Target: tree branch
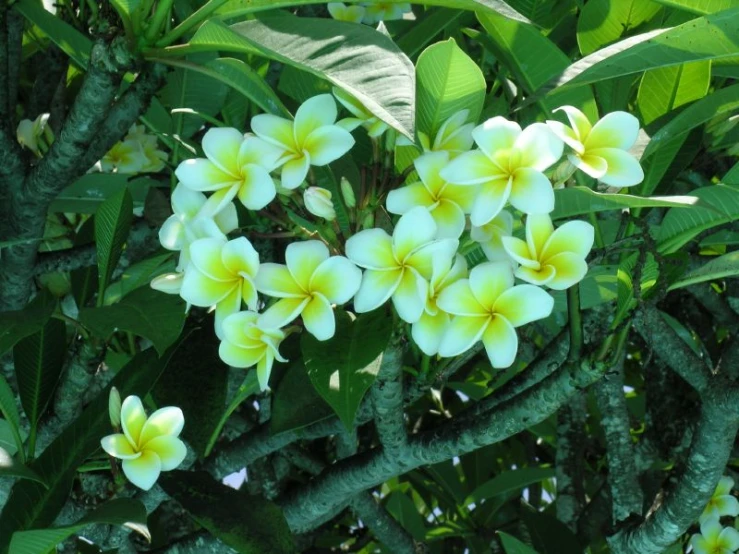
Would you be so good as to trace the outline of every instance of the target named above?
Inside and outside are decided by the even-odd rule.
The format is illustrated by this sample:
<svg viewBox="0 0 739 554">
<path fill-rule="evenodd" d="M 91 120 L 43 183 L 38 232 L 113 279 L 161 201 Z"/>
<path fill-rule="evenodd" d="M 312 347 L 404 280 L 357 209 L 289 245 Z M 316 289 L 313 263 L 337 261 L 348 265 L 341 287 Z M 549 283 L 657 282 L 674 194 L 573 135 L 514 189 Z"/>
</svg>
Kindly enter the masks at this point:
<svg viewBox="0 0 739 554">
<path fill-rule="evenodd" d="M 641 515 L 643 500 L 642 490 L 639 483 L 635 459 L 634 447 L 630 432 L 629 418 L 624 395 L 624 357 L 623 354 L 614 366 L 594 387 L 595 396 L 601 413 L 601 425 L 604 431 L 607 450 L 608 468 L 608 478 L 612 499 L 612 516 L 614 525 L 626 520 L 633 514 Z"/>
<path fill-rule="evenodd" d="M 416 545 L 413 539 L 374 497 L 370 492 L 364 492 L 356 495 L 350 502 L 350 507 L 356 516 L 371 530 L 378 540 L 388 547 L 393 553 L 402 554 L 413 554 L 417 552 Z"/>
<path fill-rule="evenodd" d="M 390 345 L 384 353 L 379 372 L 371 392 L 375 415 L 375 424 L 383 448 L 390 455 L 399 454 L 407 446 L 408 438 L 406 431 L 403 404 L 402 367 L 403 349 L 397 345 Z"/>
<path fill-rule="evenodd" d="M 584 394 L 577 394 L 572 397 L 571 401 L 560 409 L 557 415 L 557 438 L 555 456 L 555 463 L 557 487 L 557 493 L 556 512 L 557 518 L 575 532 L 578 518 L 582 512 L 585 504 L 584 477 L 584 463 L 583 456 L 585 437 L 585 422 L 587 414 Z"/>
</svg>

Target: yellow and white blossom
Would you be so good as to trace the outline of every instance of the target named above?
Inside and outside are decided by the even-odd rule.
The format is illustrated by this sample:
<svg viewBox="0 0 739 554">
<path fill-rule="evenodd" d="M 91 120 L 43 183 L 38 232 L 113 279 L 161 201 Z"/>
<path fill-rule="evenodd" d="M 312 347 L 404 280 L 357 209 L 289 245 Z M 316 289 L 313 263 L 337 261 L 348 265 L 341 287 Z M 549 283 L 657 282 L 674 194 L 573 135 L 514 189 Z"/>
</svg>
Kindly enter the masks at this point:
<svg viewBox="0 0 739 554">
<path fill-rule="evenodd" d="M 573 106 L 564 106 L 555 111 L 564 111 L 570 122 L 571 128 L 557 121 L 547 121 L 548 126 L 574 151 L 567 156 L 570 162 L 585 173 L 607 185 L 615 187 L 626 187 L 638 184 L 644 179 L 643 170 L 635 157 L 628 153 L 638 137 L 639 123 L 638 119 L 629 113 L 621 111 L 611 112 L 592 125 L 585 114 Z"/>
<path fill-rule="evenodd" d="M 373 138 L 377 138 L 387 130 L 388 125 L 370 112 L 356 99 L 341 89 L 334 87 L 333 93 L 337 100 L 351 113 L 353 117 L 345 118 L 336 123 L 349 131 L 351 131 L 362 125 L 366 129 L 369 136 Z"/>
<path fill-rule="evenodd" d="M 544 285 L 555 290 L 563 290 L 579 282 L 586 275 L 588 268 L 585 259 L 593 246 L 594 238 L 594 227 L 585 221 L 569 221 L 555 230 L 548 214 L 532 214 L 527 217 L 526 226 L 526 241 L 510 236 L 502 238 L 504 248 L 514 261 L 520 264 L 515 273 L 516 277 L 536 285 Z"/>
<path fill-rule="evenodd" d="M 260 316 L 259 325 L 268 328 L 280 328 L 301 315 L 307 330 L 319 340 L 327 340 L 335 334 L 335 321 L 332 305 L 342 305 L 349 301 L 358 290 L 362 279 L 361 271 L 348 259 L 342 256 L 331 256 L 325 244 L 316 240 L 288 244 L 285 255 L 286 265 L 271 263 L 262 264 L 256 277 L 256 285 L 259 292 L 281 299 L 271 306 Z"/>
<path fill-rule="evenodd" d="M 466 123 L 469 116 L 469 109 L 464 109 L 457 112 L 444 121 L 436 133 L 432 143 L 428 135 L 422 132 L 418 132 L 419 140 L 424 151 L 446 151 L 450 153 L 450 159 L 461 153 L 469 150 L 473 144 L 472 132 L 475 126 L 475 123 Z"/>
<path fill-rule="evenodd" d="M 252 129 L 257 136 L 278 148 L 282 154 L 282 161 L 281 183 L 284 188 L 295 189 L 305 180 L 310 166 L 323 166 L 334 161 L 346 153 L 354 144 L 354 139 L 349 132 L 336 124 L 337 110 L 334 98 L 329 94 L 323 94 L 308 99 L 298 108 L 293 121 L 270 114 L 260 114 L 252 118 L 251 123 Z"/>
<path fill-rule="evenodd" d="M 181 290 L 184 277 L 184 272 L 170 272 L 154 277 L 150 283 L 150 287 L 155 290 L 168 294 L 179 295 Z"/>
<path fill-rule="evenodd" d="M 187 451 L 185 444 L 178 438 L 184 426 L 184 415 L 178 407 L 165 407 L 154 412 L 148 418 L 140 399 L 136 396 L 129 396 L 123 401 L 120 416 L 123 433 L 106 436 L 101 441 L 102 449 L 111 456 L 122 460 L 123 472 L 131 483 L 144 490 L 149 490 L 155 483 L 162 471 L 170 471 L 178 467 L 186 457 Z"/>
<path fill-rule="evenodd" d="M 480 186 L 471 215 L 472 225 L 481 226 L 493 219 L 503 208 L 508 201 L 517 209 L 527 214 L 552 212 L 554 205 L 554 193 L 550 181 L 542 172 L 556 162 L 562 156 L 563 144 L 543 123 L 535 123 L 522 130 L 518 124 L 497 115 L 471 131 L 475 142 L 480 149 L 460 154 L 442 172 L 442 176 L 451 183 Z"/>
<path fill-rule="evenodd" d="M 343 21 L 357 23 L 361 23 L 365 15 L 365 10 L 364 6 L 358 5 L 350 5 L 348 6 L 341 2 L 329 2 L 327 6 L 329 13 L 333 19 Z"/>
<path fill-rule="evenodd" d="M 513 217 L 508 211 L 502 210 L 497 216 L 487 223 L 481 226 L 472 226 L 470 230 L 470 238 L 475 242 L 479 243 L 488 261 L 509 261 L 510 259 L 503 245 L 502 238 L 511 235 L 513 231 Z"/>
<path fill-rule="evenodd" d="M 274 360 L 286 362 L 279 352 L 279 345 L 285 337 L 285 333 L 279 329 L 266 326 L 260 320 L 259 314 L 253 311 L 243 311 L 229 315 L 223 322 L 223 334 L 222 341 L 219 347 L 219 355 L 224 362 L 234 367 L 245 368 L 257 365 L 257 375 L 261 390 L 266 390 Z"/>
<path fill-rule="evenodd" d="M 541 288 L 528 284 L 514 286 L 514 277 L 510 265 L 504 262 L 487 262 L 472 269 L 469 278 L 456 281 L 442 291 L 437 300 L 437 307 L 454 316 L 439 346 L 439 356 L 452 357 L 464 353 L 477 342 L 482 341 L 493 368 L 507 368 L 514 362 L 518 346 L 518 341 L 515 328 L 530 322 L 548 317 L 551 313 L 554 305 L 554 299 Z"/>
<path fill-rule="evenodd" d="M 700 524 L 711 519 L 718 520 L 724 516 L 730 516 L 734 517 L 739 516 L 739 501 L 731 493 L 734 486 L 734 480 L 728 476 L 723 476 L 719 481 L 715 491 L 705 508 L 699 520 Z"/>
<path fill-rule="evenodd" d="M 159 241 L 165 249 L 181 252 L 177 267 L 177 271 L 183 271 L 189 262 L 189 245 L 197 239 L 212 237 L 222 237 L 238 228 L 238 220 L 236 208 L 231 202 L 212 217 L 205 208 L 207 199 L 203 193 L 191 190 L 178 183 L 171 195 L 171 202 L 173 213 L 163 224 L 159 232 Z"/>
<path fill-rule="evenodd" d="M 215 192 L 208 200 L 209 210 L 214 214 L 224 209 L 236 196 L 245 207 L 251 210 L 258 210 L 263 208 L 273 200 L 276 194 L 275 184 L 268 173 L 278 167 L 282 151 L 265 141 L 253 136 L 244 135 L 234 128 L 212 128 L 203 136 L 202 147 L 206 157 L 186 160 L 179 164 L 174 173 L 185 187 L 195 191 Z"/>
<path fill-rule="evenodd" d="M 146 129 L 144 125 L 139 125 L 133 124 L 129 130 L 124 140 L 133 140 L 139 142 L 144 155 L 147 159 L 147 163 L 141 168 L 141 172 L 157 172 L 163 169 L 168 158 L 167 153 L 159 149 L 156 136 L 151 134 L 146 133 Z"/>
<path fill-rule="evenodd" d="M 180 294 L 183 299 L 195 306 L 204 307 L 215 306 L 215 330 L 218 337 L 223 338 L 222 322 L 228 315 L 240 311 L 243 301 L 250 310 L 256 310 L 258 298 L 254 280 L 259 269 L 259 255 L 245 236 L 228 241 L 223 238 L 205 238 L 197 240 L 190 245 L 190 262 L 186 268 Z"/>
<path fill-rule="evenodd" d="M 457 250 L 458 243 L 456 239 L 437 239 L 437 224 L 426 208 L 416 207 L 404 214 L 397 223 L 391 237 L 382 229 L 366 229 L 351 237 L 346 244 L 346 255 L 352 262 L 366 269 L 363 275 L 361 285 L 354 300 L 354 308 L 359 314 L 376 309 L 392 297 L 393 304 L 400 318 L 409 323 L 419 321 L 427 302 L 429 284 L 435 264 L 443 265 L 450 262 Z"/>
<path fill-rule="evenodd" d="M 306 209 L 312 214 L 330 221 L 336 219 L 336 214 L 332 200 L 332 193 L 326 189 L 319 187 L 309 187 L 304 191 L 303 198 Z"/>
<path fill-rule="evenodd" d="M 39 139 L 44 135 L 50 115 L 49 113 L 38 114 L 34 121 L 26 119 L 22 120 L 18 125 L 16 133 L 18 142 L 21 146 L 30 150 L 36 155 L 40 156 Z"/>
<path fill-rule="evenodd" d="M 398 20 L 403 18 L 404 14 L 411 11 L 411 3 L 400 3 L 376 1 L 364 2 L 365 10 L 364 23 L 369 24 L 373 24 L 382 21 Z"/>
<path fill-rule="evenodd" d="M 438 353 L 439 347 L 451 321 L 450 315 L 439 308 L 437 302 L 439 294 L 447 287 L 453 283 L 468 276 L 468 270 L 465 258 L 457 253 L 452 264 L 436 265 L 429 282 L 427 302 L 424 311 L 419 320 L 412 324 L 412 338 L 424 354 L 431 356 Z"/>
<path fill-rule="evenodd" d="M 100 167 L 103 172 L 111 172 L 131 174 L 139 173 L 149 163 L 139 142 L 134 140 L 124 140 L 116 143 L 105 155 L 100 161 Z"/>
<path fill-rule="evenodd" d="M 439 238 L 459 238 L 464 230 L 466 223 L 465 214 L 470 214 L 477 191 L 475 187 L 449 184 L 446 180 L 441 177 L 440 172 L 449 163 L 449 153 L 445 151 L 427 153 L 415 159 L 414 164 L 421 181 L 390 191 L 387 197 L 386 205 L 389 212 L 395 214 L 403 214 L 418 206 L 427 207 L 437 226 Z"/>
<path fill-rule="evenodd" d="M 708 519 L 700 524 L 701 535 L 692 535 L 690 542 L 694 554 L 732 554 L 739 549 L 739 531 L 731 527 L 723 528 L 719 521 L 714 519 Z"/>
</svg>

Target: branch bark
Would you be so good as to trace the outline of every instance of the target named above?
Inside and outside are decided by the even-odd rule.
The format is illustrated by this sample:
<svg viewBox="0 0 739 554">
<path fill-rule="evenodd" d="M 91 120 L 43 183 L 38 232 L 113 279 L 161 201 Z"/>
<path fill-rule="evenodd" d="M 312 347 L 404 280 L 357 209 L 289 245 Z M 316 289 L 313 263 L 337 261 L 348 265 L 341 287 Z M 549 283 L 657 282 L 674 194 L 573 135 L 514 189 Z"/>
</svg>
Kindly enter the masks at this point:
<svg viewBox="0 0 739 554">
<path fill-rule="evenodd" d="M 402 361 L 403 351 L 400 346 L 392 345 L 384 353 L 379 372 L 371 392 L 375 415 L 375 424 L 383 449 L 390 455 L 399 455 L 407 445 L 408 439 L 405 424 L 403 401 L 402 370 Z"/>
<path fill-rule="evenodd" d="M 578 518 L 582 512 L 585 504 L 584 477 L 584 460 L 583 460 L 585 424 L 587 413 L 584 394 L 577 394 L 572 397 L 571 401 L 560 409 L 557 415 L 557 437 L 555 459 L 557 490 L 556 512 L 557 518 L 573 531 L 576 530 Z"/>
</svg>

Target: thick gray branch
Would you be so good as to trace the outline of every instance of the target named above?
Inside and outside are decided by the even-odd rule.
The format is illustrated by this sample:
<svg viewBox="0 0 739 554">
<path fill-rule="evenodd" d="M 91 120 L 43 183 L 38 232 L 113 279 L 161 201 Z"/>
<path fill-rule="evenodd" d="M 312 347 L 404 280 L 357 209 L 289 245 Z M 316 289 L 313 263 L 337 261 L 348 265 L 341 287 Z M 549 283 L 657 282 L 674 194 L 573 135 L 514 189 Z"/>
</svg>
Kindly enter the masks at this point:
<svg viewBox="0 0 739 554">
<path fill-rule="evenodd" d="M 557 518 L 575 532 L 578 518 L 582 512 L 585 504 L 584 477 L 584 458 L 585 426 L 587 413 L 584 394 L 580 393 L 573 396 L 570 401 L 560 409 L 557 415 L 557 439 L 555 457 L 557 488 L 556 510 Z"/>
<path fill-rule="evenodd" d="M 376 428 L 382 445 L 389 455 L 398 454 L 407 446 L 408 439 L 405 425 L 403 401 L 402 370 L 402 363 L 403 349 L 398 346 L 391 346 L 383 353 L 383 357 L 378 375 L 371 392 L 374 407 Z"/>
</svg>

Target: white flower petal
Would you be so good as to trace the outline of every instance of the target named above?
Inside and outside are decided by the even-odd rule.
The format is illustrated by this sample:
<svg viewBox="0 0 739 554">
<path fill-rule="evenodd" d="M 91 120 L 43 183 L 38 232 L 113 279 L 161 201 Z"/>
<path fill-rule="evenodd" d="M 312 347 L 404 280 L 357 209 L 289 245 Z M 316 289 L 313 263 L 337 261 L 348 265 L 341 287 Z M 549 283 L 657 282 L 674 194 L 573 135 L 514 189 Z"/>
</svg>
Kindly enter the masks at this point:
<svg viewBox="0 0 739 554">
<path fill-rule="evenodd" d="M 170 471 L 177 468 L 184 460 L 187 454 L 187 448 L 181 439 L 168 435 L 156 437 L 150 440 L 145 446 L 145 451 L 153 451 L 161 461 L 161 471 Z"/>
<path fill-rule="evenodd" d="M 131 444 L 126 436 L 122 434 L 115 434 L 104 437 L 101 441 L 101 446 L 106 453 L 118 459 L 133 459 L 141 456 L 140 452 L 136 451 Z"/>
<path fill-rule="evenodd" d="M 301 298 L 284 298 L 269 307 L 258 319 L 258 326 L 266 328 L 273 328 L 278 329 L 290 323 L 300 315 L 307 304 L 310 300 L 310 296 Z"/>
<path fill-rule="evenodd" d="M 453 317 L 439 346 L 439 355 L 443 357 L 451 357 L 456 356 L 465 352 L 481 339 L 491 319 L 487 313 L 486 315 L 474 317 L 464 316 L 459 316 Z"/>
<path fill-rule="evenodd" d="M 396 225 L 392 237 L 393 251 L 397 260 L 402 261 L 415 250 L 423 246 L 436 238 L 437 228 L 433 218 L 427 209 L 423 207 L 418 207 L 412 209 L 402 216 Z"/>
<path fill-rule="evenodd" d="M 310 133 L 305 141 L 303 147 L 310 155 L 311 164 L 315 166 L 323 166 L 336 160 L 348 152 L 355 143 L 355 140 L 347 130 L 335 125 L 329 125 L 317 129 Z"/>
<path fill-rule="evenodd" d="M 471 223 L 476 226 L 481 226 L 486 224 L 493 220 L 502 210 L 511 195 L 512 187 L 512 179 L 507 177 L 491 180 L 481 184 L 472 209 L 470 217 Z"/>
<path fill-rule="evenodd" d="M 195 267 L 210 278 L 214 280 L 223 281 L 229 281 L 235 278 L 234 274 L 223 264 L 222 252 L 227 242 L 217 238 L 205 238 L 194 241 L 190 246 L 190 254 L 191 260 Z"/>
<path fill-rule="evenodd" d="M 130 444 L 137 445 L 143 428 L 146 422 L 147 418 L 143 405 L 139 397 L 131 395 L 124 399 L 121 409 L 121 425 L 124 433 Z"/>
<path fill-rule="evenodd" d="M 605 148 L 611 148 L 627 150 L 633 146 L 637 139 L 639 128 L 639 122 L 636 117 L 626 112 L 621 111 L 617 111 L 607 114 L 597 122 L 592 128 L 584 143 L 586 150 Z"/>
<path fill-rule="evenodd" d="M 563 106 L 553 111 L 564 111 L 571 125 L 577 139 L 581 143 L 585 142 L 591 131 L 592 127 L 587 117 L 582 111 L 572 106 Z"/>
<path fill-rule="evenodd" d="M 546 267 L 551 267 L 554 271 L 554 277 L 546 283 L 548 287 L 554 290 L 564 290 L 574 285 L 582 280 L 587 273 L 588 267 L 584 259 L 576 254 L 569 252 L 562 252 L 549 258 L 546 262 Z"/>
<path fill-rule="evenodd" d="M 279 148 L 295 152 L 296 147 L 293 130 L 293 122 L 284 118 L 269 114 L 258 114 L 251 119 L 251 126 L 252 130 L 258 137 Z"/>
<path fill-rule="evenodd" d="M 284 188 L 292 190 L 300 186 L 305 180 L 307 176 L 311 162 L 310 156 L 305 152 L 300 156 L 289 160 L 283 165 L 281 173 L 281 183 Z"/>
<path fill-rule="evenodd" d="M 461 154 L 449 163 L 440 173 L 441 177 L 450 183 L 462 185 L 471 185 L 483 183 L 495 179 L 503 177 L 506 174 L 481 151 L 475 150 L 469 152 L 465 152 Z"/>
<path fill-rule="evenodd" d="M 200 192 L 192 190 L 179 183 L 172 192 L 171 198 L 171 202 L 173 210 L 176 215 L 186 216 L 188 218 L 194 218 L 202 208 L 206 201 L 206 196 Z"/>
<path fill-rule="evenodd" d="M 507 150 L 511 149 L 522 131 L 520 126 L 515 122 L 510 121 L 501 116 L 496 116 L 486 121 L 477 127 L 472 131 L 472 135 L 477 146 L 486 154 L 488 158 L 495 159 L 495 154 L 503 150 Z"/>
<path fill-rule="evenodd" d="M 375 228 L 361 231 L 347 240 L 345 248 L 347 258 L 359 266 L 369 269 L 387 269 L 399 267 L 395 258 L 393 253 L 392 238 L 384 230 Z"/>
<path fill-rule="evenodd" d="M 224 266 L 232 276 L 241 275 L 247 275 L 252 278 L 255 277 L 259 269 L 260 262 L 259 255 L 249 240 L 245 237 L 239 237 L 226 243 L 221 250 L 221 258 Z"/>
<path fill-rule="evenodd" d="M 233 367 L 245 369 L 256 365 L 265 355 L 267 349 L 266 345 L 260 348 L 243 348 L 224 340 L 219 347 L 219 356 L 223 362 Z"/>
<path fill-rule="evenodd" d="M 543 259 L 545 247 L 547 242 L 553 234 L 554 230 L 551 218 L 548 214 L 530 214 L 526 220 L 526 243 L 533 259 Z"/>
<path fill-rule="evenodd" d="M 183 186 L 195 191 L 214 191 L 226 187 L 230 187 L 239 181 L 239 178 L 224 172 L 210 160 L 202 158 L 184 160 L 176 169 L 175 174 Z"/>
<path fill-rule="evenodd" d="M 510 202 L 512 206 L 526 214 L 533 214 L 550 213 L 554 208 L 554 195 L 553 188 L 548 178 L 543 174 L 537 170 L 525 168 L 520 168 L 514 174 L 510 197 Z"/>
<path fill-rule="evenodd" d="M 534 123 L 525 128 L 517 139 L 515 145 L 521 155 L 520 166 L 534 169 L 540 171 L 547 169 L 560 159 L 563 153 L 564 143 L 543 123 Z"/>
<path fill-rule="evenodd" d="M 442 290 L 439 294 L 437 300 L 437 306 L 443 311 L 454 315 L 466 317 L 488 316 L 489 312 L 476 298 L 473 293 L 468 279 L 460 279 Z"/>
<path fill-rule="evenodd" d="M 393 294 L 396 290 L 403 275 L 403 270 L 399 268 L 394 270 L 380 270 L 368 269 L 363 273 L 361 285 L 354 299 L 354 307 L 357 313 L 364 313 L 375 309 L 384 304 Z"/>
<path fill-rule="evenodd" d="M 319 293 L 314 293 L 312 298 L 304 308 L 301 315 L 307 331 L 313 335 L 318 341 L 324 341 L 329 339 L 335 335 L 335 320 L 333 310 L 329 301 L 326 297 Z"/>
<path fill-rule="evenodd" d="M 594 242 L 594 229 L 592 225 L 584 221 L 575 220 L 567 222 L 552 232 L 540 250 L 540 259 L 544 262 L 550 257 L 562 252 L 571 252 L 584 259 L 589 254 Z M 539 240 L 544 237 L 543 232 Z M 537 216 L 540 217 L 549 217 L 547 216 Z"/>
<path fill-rule="evenodd" d="M 266 169 L 257 164 L 248 164 L 242 168 L 243 181 L 241 185 L 238 189 L 237 195 L 242 204 L 249 210 L 259 210 L 267 206 L 276 197 L 276 188 L 273 180 Z"/>
<path fill-rule="evenodd" d="M 279 264 L 269 263 L 265 263 L 260 265 L 255 281 L 256 287 L 258 291 L 273 297 L 284 298 L 304 298 L 306 295 L 306 291 L 300 287 L 286 266 Z"/>
<path fill-rule="evenodd" d="M 428 283 L 417 271 L 412 268 L 408 268 L 403 271 L 402 277 L 392 297 L 393 304 L 400 318 L 407 323 L 413 323 L 417 321 L 424 312 L 428 295 Z"/>
<path fill-rule="evenodd" d="M 509 321 L 504 317 L 497 315 L 490 322 L 482 336 L 482 340 L 487 354 L 493 368 L 506 368 L 511 366 L 515 360 L 518 346 L 518 340 L 515 330 Z"/>
<path fill-rule="evenodd" d="M 530 322 L 548 317 L 551 313 L 554 305 L 554 299 L 542 289 L 533 285 L 526 284 L 515 286 L 501 293 L 495 302 L 493 309 L 495 313 L 504 316 L 513 327 L 519 327 Z"/>
<path fill-rule="evenodd" d="M 285 256 L 287 268 L 297 284 L 305 291 L 309 291 L 311 278 L 318 267 L 323 262 L 329 258 L 329 251 L 327 247 L 323 242 L 316 240 L 309 240 L 300 242 L 290 243 L 286 249 Z"/>
<path fill-rule="evenodd" d="M 325 126 L 333 125 L 337 117 L 337 109 L 335 100 L 331 94 L 322 94 L 313 97 L 305 101 L 298 109 L 295 116 L 294 130 L 294 134 L 296 142 L 302 148 L 309 135 L 319 128 Z"/>
<path fill-rule="evenodd" d="M 158 235 L 161 245 L 168 250 L 178 251 L 182 249 L 185 239 L 185 229 L 179 215 L 173 214 L 163 223 Z"/>
<path fill-rule="evenodd" d="M 223 171 L 233 176 L 237 176 L 239 171 L 238 160 L 238 154 L 244 138 L 242 133 L 233 128 L 225 128 L 213 127 L 206 132 L 202 141 L 202 147 L 206 157 L 216 165 Z"/>
<path fill-rule="evenodd" d="M 630 154 L 626 151 L 614 148 L 602 148 L 589 151 L 587 155 L 605 160 L 607 167 L 605 174 L 599 177 L 599 180 L 605 184 L 615 187 L 625 187 L 637 185 L 643 181 L 644 177 L 644 172 L 639 162 Z"/>
<path fill-rule="evenodd" d="M 247 165 L 255 164 L 260 166 L 266 170 L 271 171 L 277 168 L 285 151 L 284 146 L 277 146 L 258 137 L 254 136 L 247 136 L 242 143 L 238 153 L 238 167 L 242 168 Z M 286 129 L 288 126 L 282 125 Z"/>
<path fill-rule="evenodd" d="M 569 154 L 568 159 L 570 163 L 591 177 L 598 179 L 605 175 L 608 168 L 608 165 L 605 159 L 595 156 L 588 152 L 580 156 Z"/>
<path fill-rule="evenodd" d="M 233 281 L 217 281 L 209 277 L 196 268 L 194 265 L 190 264 L 186 269 L 182 283 L 180 294 L 183 299 L 193 305 L 201 307 L 210 307 L 217 304 L 229 295 L 234 289 L 238 287 L 237 283 Z"/>
<path fill-rule="evenodd" d="M 424 354 L 431 356 L 437 354 L 442 340 L 447 330 L 451 320 L 450 316 L 442 311 L 438 311 L 434 316 L 424 312 L 418 321 L 412 324 L 412 338 Z"/>
<path fill-rule="evenodd" d="M 327 298 L 330 303 L 340 305 L 349 301 L 357 292 L 361 284 L 362 276 L 361 270 L 345 257 L 339 256 L 333 256 L 320 263 L 312 275 L 309 284 L 309 291 L 320 293 Z"/>
<path fill-rule="evenodd" d="M 472 293 L 481 306 L 485 307 L 487 311 L 492 311 L 497 300 L 504 292 L 512 287 L 514 283 L 514 277 L 510 264 L 504 263 L 497 263 L 487 262 L 474 267 L 470 272 L 469 283 Z"/>
<path fill-rule="evenodd" d="M 161 462 L 158 456 L 153 451 L 144 451 L 141 456 L 135 459 L 128 459 L 123 461 L 122 468 L 125 475 L 130 482 L 141 489 L 147 491 L 156 483 L 161 471 Z"/>
<path fill-rule="evenodd" d="M 165 436 L 178 437 L 184 426 L 184 415 L 181 409 L 177 407 L 165 407 L 155 411 L 147 420 L 142 429 L 138 443 L 140 448 L 144 449 L 150 440 L 156 437 Z"/>
<path fill-rule="evenodd" d="M 389 191 L 386 201 L 386 207 L 389 212 L 395 214 L 404 214 L 414 208 L 419 206 L 428 208 L 436 202 L 422 183 L 415 183 Z"/>
</svg>

